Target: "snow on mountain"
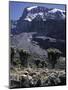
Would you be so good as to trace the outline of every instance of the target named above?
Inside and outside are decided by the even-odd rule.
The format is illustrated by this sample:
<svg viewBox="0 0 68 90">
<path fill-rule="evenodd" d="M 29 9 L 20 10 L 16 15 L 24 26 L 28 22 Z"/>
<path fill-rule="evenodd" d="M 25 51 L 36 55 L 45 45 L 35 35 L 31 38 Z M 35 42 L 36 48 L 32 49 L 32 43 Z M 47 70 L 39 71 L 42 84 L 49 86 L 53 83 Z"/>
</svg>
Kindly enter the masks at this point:
<svg viewBox="0 0 68 90">
<path fill-rule="evenodd" d="M 29 19 L 28 15 L 24 20 L 31 22 L 32 21 L 30 17 Z"/>
<path fill-rule="evenodd" d="M 64 16 L 66 15 L 64 11 L 59 9 L 53 8 L 55 9 L 48 9 L 45 7 L 33 7 L 35 8 L 30 7 L 32 8 L 28 9 L 30 11 L 27 11 L 27 8 L 25 8 L 22 15 L 18 21 L 17 20 L 17 24 L 16 24 L 12 22 L 12 24 L 16 25 L 16 28 L 13 29 L 12 27 L 11 30 L 12 28 L 11 32 L 13 35 L 11 39 L 12 45 L 13 45 L 19 48 L 22 48 L 31 52 L 32 50 L 32 53 L 36 52 L 38 54 L 44 55 L 44 50 L 41 49 L 46 49 L 50 47 L 54 47 L 57 48 L 63 52 L 65 56 L 65 42 L 58 41 L 58 39 L 63 40 L 65 40 L 65 35 L 66 31 L 65 29 L 66 25 L 65 18 Z M 44 37 L 40 37 L 43 36 L 50 37 L 52 38 L 47 38 L 47 39 Z M 31 32 L 33 33 L 35 34 L 31 34 Z"/>
<path fill-rule="evenodd" d="M 58 12 L 62 14 L 66 13 L 64 12 L 66 11 L 59 9 L 55 8 L 53 9 L 48 11 L 48 13 L 54 13 Z"/>
<path fill-rule="evenodd" d="M 39 7 L 37 6 L 33 6 L 26 9 L 29 11 L 33 9 Z"/>
<path fill-rule="evenodd" d="M 54 8 L 55 9 L 53 9 L 49 11 L 48 10 L 48 14 L 50 14 L 50 17 L 54 19 L 54 18 L 57 19 L 64 19 L 65 17 L 64 12 L 63 14 L 64 11 L 63 10 Z"/>
<path fill-rule="evenodd" d="M 48 12 L 53 13 L 54 13 L 58 11 L 61 12 L 63 12 L 63 10 L 55 8 L 53 9 Z"/>
<path fill-rule="evenodd" d="M 35 18 L 36 18 L 36 16 L 40 15 L 42 19 L 44 15 L 43 16 L 43 12 L 38 12 L 40 13 L 31 14 L 33 13 L 28 13 L 25 19 L 23 20 L 26 20 L 30 22 Z"/>
<path fill-rule="evenodd" d="M 41 20 L 46 21 L 46 19 L 50 19 L 48 18 L 53 19 L 65 19 L 65 14 L 64 13 L 66 12 L 60 9 L 55 8 L 51 9 L 48 9 L 48 12 L 46 7 L 42 7 L 34 6 L 32 7 L 28 7 L 27 10 L 28 12 L 24 20 L 31 22 L 34 18 L 35 19 L 38 15 L 43 19 Z"/>
</svg>

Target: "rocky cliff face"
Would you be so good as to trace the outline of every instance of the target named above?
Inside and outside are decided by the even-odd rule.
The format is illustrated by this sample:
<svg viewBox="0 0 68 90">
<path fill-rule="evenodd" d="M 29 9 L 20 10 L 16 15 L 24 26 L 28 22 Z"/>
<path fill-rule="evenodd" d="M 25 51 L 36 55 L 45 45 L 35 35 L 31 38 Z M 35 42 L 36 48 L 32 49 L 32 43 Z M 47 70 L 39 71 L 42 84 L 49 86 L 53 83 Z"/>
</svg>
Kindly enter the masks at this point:
<svg viewBox="0 0 68 90">
<path fill-rule="evenodd" d="M 24 32 L 40 32 L 40 33 L 44 32 L 46 35 L 57 38 L 65 39 L 65 24 L 66 26 L 65 21 L 66 23 L 65 18 L 65 11 L 59 9 L 53 8 L 55 9 L 49 9 L 45 7 L 37 6 L 33 6 L 35 7 L 29 7 L 25 8 L 22 15 L 18 21 L 17 22 L 16 28 L 13 30 L 12 31 L 13 34 L 18 34 Z M 57 35 L 58 33 L 58 37 Z"/>
<path fill-rule="evenodd" d="M 15 38 L 12 38 L 12 42 L 18 42 L 19 40 L 19 43 L 14 43 L 19 47 L 23 47 L 23 43 L 25 43 L 20 40 L 24 40 L 23 39 L 26 41 L 25 42 L 28 42 L 28 40 L 26 40 L 23 38 L 27 37 L 26 38 L 28 37 L 29 38 L 27 39 L 31 39 L 27 36 L 30 36 L 28 35 L 25 36 L 26 35 L 24 34 L 24 36 L 24 37 L 18 38 L 17 37 L 21 35 L 23 35 L 22 32 L 23 33 L 27 33 L 27 34 L 32 32 L 35 34 L 31 34 L 31 37 L 32 37 L 31 40 L 30 41 L 35 42 L 37 42 L 33 44 L 38 45 L 44 49 L 46 49 L 50 47 L 58 48 L 59 49 L 63 52 L 63 53 L 65 57 L 65 44 L 66 34 L 65 36 L 66 32 L 66 18 L 65 11 L 59 9 L 53 8 L 54 9 L 49 9 L 45 7 L 37 6 L 32 6 L 34 7 L 29 7 L 25 8 L 22 15 L 19 20 L 17 20 L 16 24 L 14 24 L 15 26 L 11 28 L 11 32 Z M 50 37 L 51 39 L 48 38 Z M 16 38 L 18 39 L 15 39 Z"/>
</svg>

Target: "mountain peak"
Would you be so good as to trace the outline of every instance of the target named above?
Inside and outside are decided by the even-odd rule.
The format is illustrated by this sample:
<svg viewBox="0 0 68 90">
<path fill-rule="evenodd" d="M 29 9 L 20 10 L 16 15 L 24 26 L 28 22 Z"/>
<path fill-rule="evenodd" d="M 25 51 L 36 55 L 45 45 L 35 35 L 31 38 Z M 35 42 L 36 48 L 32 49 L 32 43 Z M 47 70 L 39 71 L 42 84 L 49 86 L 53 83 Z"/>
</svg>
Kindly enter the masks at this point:
<svg viewBox="0 0 68 90">
<path fill-rule="evenodd" d="M 31 6 L 33 7 L 28 7 L 27 10 L 29 11 L 33 9 L 39 7 L 37 6 Z"/>
<path fill-rule="evenodd" d="M 48 12 L 50 12 L 54 13 L 58 11 L 61 12 L 63 12 L 63 10 L 55 8 L 53 8 L 53 9 Z"/>
<path fill-rule="evenodd" d="M 28 7 L 26 8 L 27 12 L 27 14 L 25 16 L 24 20 L 31 22 L 32 20 L 36 18 L 38 20 L 36 17 L 39 16 L 41 17 L 43 21 L 47 21 L 45 20 L 50 19 L 60 20 L 65 19 L 65 15 L 63 10 L 55 8 L 49 9 L 45 7 L 41 6 L 31 6 L 33 7 Z"/>
</svg>

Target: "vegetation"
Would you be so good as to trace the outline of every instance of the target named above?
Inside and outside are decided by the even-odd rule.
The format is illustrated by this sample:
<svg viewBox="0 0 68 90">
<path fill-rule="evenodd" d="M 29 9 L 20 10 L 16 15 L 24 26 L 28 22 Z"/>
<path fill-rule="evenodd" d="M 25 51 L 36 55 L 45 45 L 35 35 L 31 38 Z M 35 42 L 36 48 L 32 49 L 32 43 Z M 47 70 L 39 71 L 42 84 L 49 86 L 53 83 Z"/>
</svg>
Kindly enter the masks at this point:
<svg viewBox="0 0 68 90">
<path fill-rule="evenodd" d="M 11 60 L 10 63 L 15 66 L 16 64 L 18 66 L 19 63 L 22 67 L 34 67 L 32 66 L 39 68 L 43 68 L 47 67 L 47 61 L 43 59 L 41 59 L 41 58 L 37 56 L 37 59 L 35 55 L 34 56 L 26 51 L 22 49 L 18 49 L 13 47 L 11 47 L 11 57 L 10 55 Z M 47 50 L 48 54 L 48 58 L 49 62 L 52 66 L 52 68 L 55 68 L 55 64 L 57 63 L 57 59 L 59 59 L 59 58 L 62 53 L 60 50 L 53 48 L 48 48 Z"/>
<path fill-rule="evenodd" d="M 19 63 L 22 67 L 37 67 L 37 68 L 44 68 L 44 67 L 47 67 L 47 64 L 45 60 L 42 60 L 42 59 L 41 60 L 39 56 L 36 56 L 36 55 L 33 56 L 33 55 L 32 55 L 26 51 L 22 49 L 13 48 L 13 47 L 11 47 L 11 63 L 13 66 L 18 66 Z M 38 57 L 36 58 L 36 57 Z M 39 58 L 37 59 L 37 58 Z"/>
<path fill-rule="evenodd" d="M 10 64 L 11 64 L 10 71 L 10 85 L 11 87 L 9 88 L 22 87 L 33 87 L 48 86 L 60 85 L 64 85 L 66 84 L 66 80 L 65 71 L 64 69 L 61 70 L 55 69 L 55 64 L 57 63 L 57 59 L 60 60 L 58 59 L 62 53 L 58 49 L 52 48 L 47 49 L 48 54 L 48 58 L 47 61 L 48 59 L 50 64 L 51 62 L 52 68 L 53 69 L 49 69 L 48 66 L 48 62 L 44 59 L 42 59 L 38 56 L 34 54 L 34 55 L 29 53 L 26 51 L 25 50 L 12 47 L 11 48 L 10 58 L 11 57 L 10 61 L 11 59 Z"/>
<path fill-rule="evenodd" d="M 24 65 L 22 66 L 27 67 L 28 65 L 28 57 L 31 55 L 22 49 L 19 51 L 20 61 L 21 59 L 21 65 Z"/>
<path fill-rule="evenodd" d="M 15 51 L 14 53 L 14 49 L 15 48 L 11 47 L 11 57 L 10 55 L 11 62 L 9 63 L 13 64 L 14 57 Z"/>
<path fill-rule="evenodd" d="M 62 54 L 60 50 L 54 48 L 50 48 L 48 49 L 47 49 L 49 61 L 52 65 L 52 68 L 54 68 L 56 63 L 57 63 L 57 60 L 60 56 Z"/>
</svg>

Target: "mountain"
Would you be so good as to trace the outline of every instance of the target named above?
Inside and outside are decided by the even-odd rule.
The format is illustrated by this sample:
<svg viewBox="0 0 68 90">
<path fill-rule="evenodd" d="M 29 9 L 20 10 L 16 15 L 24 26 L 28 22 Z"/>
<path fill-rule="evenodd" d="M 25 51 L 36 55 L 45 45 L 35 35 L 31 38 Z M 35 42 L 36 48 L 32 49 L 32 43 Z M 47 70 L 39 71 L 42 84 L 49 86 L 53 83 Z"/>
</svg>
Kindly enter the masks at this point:
<svg viewBox="0 0 68 90">
<path fill-rule="evenodd" d="M 65 19 L 65 14 L 63 13 L 64 11 L 59 9 L 53 8 L 55 9 L 50 9 L 50 10 L 44 7 L 41 7 L 36 6 L 28 8 L 27 9 L 27 14 L 24 20 L 26 20 L 30 22 L 34 19 L 39 16 L 43 21 L 46 21 L 48 19 L 54 19 L 58 20 Z M 38 19 L 39 21 L 39 18 Z"/>
<path fill-rule="evenodd" d="M 66 22 L 65 15 L 65 11 L 59 9 L 53 8 L 54 9 L 49 9 L 45 7 L 37 6 L 32 6 L 34 7 L 29 7 L 25 8 L 22 15 L 19 20 L 17 20 L 16 28 L 15 28 L 11 30 L 12 34 L 18 34 L 24 32 L 41 32 L 48 33 L 46 34 L 52 37 L 59 38 L 65 39 L 65 28 Z M 58 37 L 57 36 L 58 33 Z"/>
<path fill-rule="evenodd" d="M 21 17 L 17 21 L 11 20 L 10 23 L 10 30 L 11 28 L 10 37 L 10 73 L 10 84 L 12 90 L 12 88 L 16 88 L 27 87 L 25 88 L 32 87 L 38 87 L 43 86 L 41 87 L 48 86 L 66 85 L 66 12 L 62 10 L 55 8 L 51 8 L 49 9 L 45 7 L 37 6 L 33 6 L 31 7 L 26 7 L 23 12 Z"/>
<path fill-rule="evenodd" d="M 66 40 L 65 42 L 66 36 L 66 12 L 62 10 L 55 8 L 50 8 L 50 9 L 45 7 L 39 6 L 34 6 L 30 7 L 26 7 L 23 12 L 21 18 L 20 16 L 19 20 L 17 20 L 15 24 L 13 23 L 15 26 L 13 27 L 11 27 L 11 33 L 13 36 L 11 37 L 12 41 L 11 39 L 12 44 L 20 48 L 21 47 L 26 49 L 30 47 L 30 50 L 32 46 L 33 52 L 35 52 L 40 53 L 36 51 L 40 50 L 40 52 L 44 52 L 43 51 L 42 49 L 46 49 L 51 47 L 60 49 L 63 53 L 65 57 L 65 51 L 66 53 L 65 48 L 66 48 L 65 46 Z M 32 38 L 31 39 L 29 38 L 30 34 Z M 29 43 L 27 42 L 30 41 Z M 24 45 L 22 44 L 25 43 Z M 26 40 L 27 39 L 29 40 Z"/>
<path fill-rule="evenodd" d="M 28 52 L 34 54 L 35 55 L 36 53 L 37 57 L 39 54 L 41 59 L 42 57 L 45 58 L 47 57 L 47 53 L 46 50 L 45 50 L 38 45 L 38 43 L 33 40 L 33 35 L 36 33 L 30 33 L 32 32 L 28 33 L 23 33 L 16 35 L 12 35 L 11 38 L 11 46 L 13 46 L 17 48 L 22 48 Z"/>
</svg>

